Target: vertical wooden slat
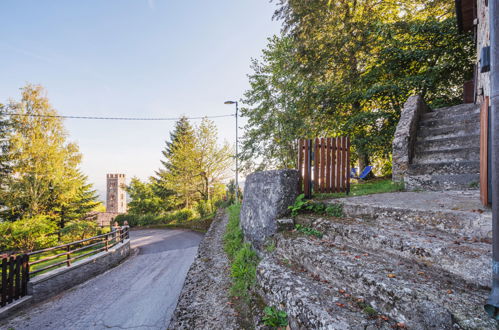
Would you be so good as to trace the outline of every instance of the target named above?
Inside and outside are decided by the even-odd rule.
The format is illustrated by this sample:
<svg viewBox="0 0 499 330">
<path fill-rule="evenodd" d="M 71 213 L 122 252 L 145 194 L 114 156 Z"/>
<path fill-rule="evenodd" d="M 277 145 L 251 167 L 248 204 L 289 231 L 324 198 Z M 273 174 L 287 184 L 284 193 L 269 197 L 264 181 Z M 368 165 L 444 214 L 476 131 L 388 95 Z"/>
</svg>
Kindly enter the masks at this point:
<svg viewBox="0 0 499 330">
<path fill-rule="evenodd" d="M 321 155 L 320 162 L 321 160 L 320 173 L 320 191 L 321 193 L 325 193 L 325 181 L 326 161 L 326 140 L 325 138 L 321 138 L 321 146 L 320 151 Z"/>
<path fill-rule="evenodd" d="M 8 284 L 8 295 L 7 302 L 10 303 L 13 301 L 14 293 L 14 277 L 15 273 L 14 270 L 15 260 L 16 256 L 10 256 L 9 261 L 9 265 Z"/>
<path fill-rule="evenodd" d="M 2 277 L 1 300 L 1 305 L 2 307 L 6 305 L 7 299 L 7 293 L 8 295 L 7 286 L 8 279 L 7 276 L 8 276 L 7 271 L 7 266 L 8 258 L 3 256 L 2 261 L 2 274 L 1 272 Z"/>
<path fill-rule="evenodd" d="M 489 98 L 487 95 L 481 105 L 480 116 L 480 198 L 483 205 L 488 205 L 488 140 L 488 130 L 489 102 Z"/>
<path fill-rule="evenodd" d="M 350 139 L 348 136 L 346 139 L 346 159 L 347 157 L 346 166 L 346 193 L 349 194 L 350 192 L 350 175 L 351 171 L 350 156 Z"/>
<path fill-rule="evenodd" d="M 298 182 L 299 192 L 302 193 L 303 193 L 303 161 L 304 149 L 303 151 L 304 144 L 304 140 L 303 139 L 299 139 L 298 142 L 298 156 L 297 165 L 299 173 L 299 184 Z"/>
<path fill-rule="evenodd" d="M 331 141 L 331 187 L 331 191 L 329 192 L 333 193 L 335 192 L 336 182 L 336 138 L 332 138 Z"/>
<path fill-rule="evenodd" d="M 347 170 L 347 162 L 346 141 L 346 137 L 342 137 L 342 167 L 341 171 L 342 171 L 341 175 L 342 179 L 342 183 L 341 188 L 342 186 L 342 192 L 346 192 Z"/>
<path fill-rule="evenodd" d="M 314 193 L 318 192 L 319 190 L 319 182 L 318 178 L 319 174 L 319 165 L 318 167 L 319 159 L 319 138 L 316 138 L 314 142 L 314 158 L 313 162 L 314 166 L 314 174 L 313 178 L 314 186 L 313 184 Z"/>
<path fill-rule="evenodd" d="M 305 142 L 304 149 L 304 193 L 306 197 L 309 197 L 310 191 L 310 140 L 307 139 Z"/>
<path fill-rule="evenodd" d="M 16 299 L 20 298 L 21 294 L 21 269 L 23 256 L 17 256 L 15 264 L 15 299 Z"/>
<path fill-rule="evenodd" d="M 28 295 L 27 294 L 27 285 L 29 278 L 29 269 L 28 271 L 29 256 L 26 254 L 25 253 L 23 260 L 22 267 L 21 272 L 22 270 L 22 283 L 21 288 L 22 288 L 21 292 L 22 296 Z"/>
<path fill-rule="evenodd" d="M 341 169 L 341 138 L 337 136 L 336 141 L 336 165 L 335 163 L 336 169 L 336 177 L 335 188 L 335 192 L 340 192 Z"/>
<path fill-rule="evenodd" d="M 330 194 L 331 190 L 331 138 L 326 138 L 326 187 L 325 192 Z"/>
</svg>

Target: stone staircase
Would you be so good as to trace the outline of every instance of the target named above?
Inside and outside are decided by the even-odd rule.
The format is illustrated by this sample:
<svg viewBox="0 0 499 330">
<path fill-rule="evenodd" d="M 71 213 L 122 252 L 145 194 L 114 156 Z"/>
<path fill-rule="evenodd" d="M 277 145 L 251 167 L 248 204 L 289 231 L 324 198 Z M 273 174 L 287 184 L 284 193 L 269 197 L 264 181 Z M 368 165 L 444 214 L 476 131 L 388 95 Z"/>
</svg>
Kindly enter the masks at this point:
<svg viewBox="0 0 499 330">
<path fill-rule="evenodd" d="M 394 221 L 390 223 L 371 219 L 335 218 L 310 214 L 295 217 L 295 223 L 320 231 L 324 236 L 319 238 L 294 231 L 285 231 L 275 235 L 275 250 L 265 256 L 257 268 L 257 278 L 262 297 L 270 304 L 287 311 L 292 329 L 497 329 L 499 325 L 484 312 L 483 305 L 489 293 L 491 246 L 488 242 L 466 238 L 439 228 L 431 224 L 411 224 Z"/>
<path fill-rule="evenodd" d="M 452 190 L 477 189 L 479 182 L 479 153 L 480 115 L 479 106 L 472 104 L 463 104 L 456 106 L 438 109 L 422 114 L 419 123 L 412 161 L 403 179 L 408 190 Z"/>
</svg>

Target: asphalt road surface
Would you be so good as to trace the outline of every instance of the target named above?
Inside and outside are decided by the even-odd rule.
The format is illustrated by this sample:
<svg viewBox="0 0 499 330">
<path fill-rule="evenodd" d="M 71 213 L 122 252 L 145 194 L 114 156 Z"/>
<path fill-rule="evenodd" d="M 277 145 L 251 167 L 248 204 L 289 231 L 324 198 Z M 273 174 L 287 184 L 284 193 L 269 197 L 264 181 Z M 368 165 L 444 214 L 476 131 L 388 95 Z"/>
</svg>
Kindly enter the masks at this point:
<svg viewBox="0 0 499 330">
<path fill-rule="evenodd" d="M 189 268 L 195 257 L 202 235 L 197 233 L 181 230 L 146 229 L 134 231 L 130 233 L 132 249 L 138 248 L 138 253 L 133 251 L 128 259 L 116 267 L 78 286 L 24 311 L 0 325 L 1 329 L 59 329 L 64 330 L 83 329 L 165 329 L 168 325 Z"/>
</svg>

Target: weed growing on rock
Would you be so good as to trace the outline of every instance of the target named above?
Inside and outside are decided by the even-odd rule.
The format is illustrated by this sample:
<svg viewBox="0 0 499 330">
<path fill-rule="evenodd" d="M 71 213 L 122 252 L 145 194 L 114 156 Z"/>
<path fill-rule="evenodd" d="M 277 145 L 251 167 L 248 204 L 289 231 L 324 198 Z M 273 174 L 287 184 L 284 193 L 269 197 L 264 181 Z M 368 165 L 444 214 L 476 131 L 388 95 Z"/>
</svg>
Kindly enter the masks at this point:
<svg viewBox="0 0 499 330">
<path fill-rule="evenodd" d="M 292 217 L 297 215 L 307 207 L 309 202 L 304 200 L 305 196 L 304 194 L 300 194 L 296 199 L 294 204 L 288 207 L 289 210 L 291 210 Z"/>
<path fill-rule="evenodd" d="M 292 216 L 295 216 L 301 213 L 310 212 L 318 214 L 323 214 L 336 217 L 344 217 L 343 210 L 343 206 L 340 204 L 333 204 L 329 205 L 322 203 L 309 200 L 304 200 L 304 194 L 300 194 L 296 199 L 294 204 L 288 207 L 291 212 Z"/>
<path fill-rule="evenodd" d="M 264 315 L 263 319 L 262 319 L 265 325 L 274 328 L 286 327 L 288 324 L 288 316 L 286 312 L 281 310 L 279 310 L 273 307 L 268 306 L 264 308 Z"/>
<path fill-rule="evenodd" d="M 270 253 L 274 251 L 276 249 L 276 245 L 275 242 L 271 242 L 271 243 L 265 246 L 265 250 Z"/>
<path fill-rule="evenodd" d="M 342 217 L 344 216 L 343 209 L 343 205 L 339 204 L 331 204 L 333 205 L 329 205 L 325 210 L 325 213 L 330 216 L 337 217 Z"/>
<path fill-rule="evenodd" d="M 314 236 L 318 238 L 322 238 L 323 237 L 323 233 L 315 229 L 309 227 L 303 226 L 299 224 L 296 224 L 295 227 L 297 231 L 310 236 Z"/>
<path fill-rule="evenodd" d="M 224 249 L 228 256 L 231 262 L 231 276 L 233 279 L 233 283 L 230 289 L 230 296 L 241 298 L 248 300 L 250 295 L 250 291 L 254 286 L 256 282 L 256 267 L 258 263 L 258 258 L 256 254 L 252 249 L 250 243 L 244 243 L 244 237 L 239 225 L 240 205 L 233 205 L 228 208 L 229 216 L 229 220 L 224 237 Z"/>
</svg>

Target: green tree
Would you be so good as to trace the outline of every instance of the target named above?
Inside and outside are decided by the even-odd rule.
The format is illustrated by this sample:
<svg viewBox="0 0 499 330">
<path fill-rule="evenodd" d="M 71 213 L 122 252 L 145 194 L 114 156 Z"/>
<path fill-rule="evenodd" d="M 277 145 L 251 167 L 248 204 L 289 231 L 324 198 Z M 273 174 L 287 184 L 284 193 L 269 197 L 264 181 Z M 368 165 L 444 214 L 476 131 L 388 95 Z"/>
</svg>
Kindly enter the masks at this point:
<svg viewBox="0 0 499 330">
<path fill-rule="evenodd" d="M 156 172 L 156 183 L 161 191 L 175 191 L 176 205 L 187 208 L 191 207 L 193 202 L 199 199 L 198 188 L 200 178 L 196 162 L 196 135 L 194 129 L 186 117 L 182 117 L 176 124 L 174 130 L 170 135 L 170 141 L 166 141 L 166 146 L 163 152 L 162 168 Z"/>
<path fill-rule="evenodd" d="M 143 182 L 137 178 L 133 177 L 126 189 L 131 199 L 130 203 L 128 203 L 128 211 L 132 214 L 153 214 L 158 215 L 163 213 L 171 208 L 171 202 L 170 200 L 173 193 L 172 191 L 166 191 L 166 192 L 156 185 L 154 179 L 152 179 L 148 182 Z"/>
<path fill-rule="evenodd" d="M 459 102 L 460 86 L 471 72 L 473 53 L 471 39 L 456 32 L 453 15 L 453 4 L 443 0 L 429 1 L 364 1 L 342 0 L 333 1 L 313 0 L 309 1 L 282 0 L 275 16 L 283 21 L 284 35 L 271 39 L 260 60 L 253 60 L 250 88 L 245 94 L 244 103 L 248 105 L 241 113 L 248 118 L 242 153 L 244 161 L 257 160 L 256 168 L 294 167 L 296 160 L 296 139 L 323 136 L 350 135 L 354 153 L 352 159 L 358 158 L 362 167 L 375 158 L 389 159 L 393 134 L 403 104 L 410 94 L 422 94 L 430 105 L 437 106 L 453 105 Z"/>
<path fill-rule="evenodd" d="M 51 106 L 42 87 L 34 85 L 27 85 L 22 89 L 22 96 L 19 102 L 11 101 L 6 108 L 12 115 L 12 129 L 7 136 L 10 151 L 8 155 L 12 173 L 6 181 L 1 193 L 6 206 L 5 213 L 8 219 L 14 220 L 25 217 L 34 217 L 40 215 L 45 215 L 51 217 L 62 229 L 66 221 L 84 217 L 95 205 L 95 193 L 78 168 L 81 161 L 81 155 L 76 144 L 67 142 L 67 135 L 61 119 L 57 117 L 57 113 Z"/>
<path fill-rule="evenodd" d="M 216 184 L 220 183 L 227 178 L 229 169 L 233 163 L 233 152 L 227 142 L 220 146 L 217 141 L 218 137 L 218 133 L 217 128 L 214 122 L 205 118 L 196 129 L 196 144 L 195 148 L 196 152 L 192 155 L 195 157 L 197 171 L 200 178 L 199 186 L 198 190 L 205 201 L 212 199 Z"/>
</svg>

